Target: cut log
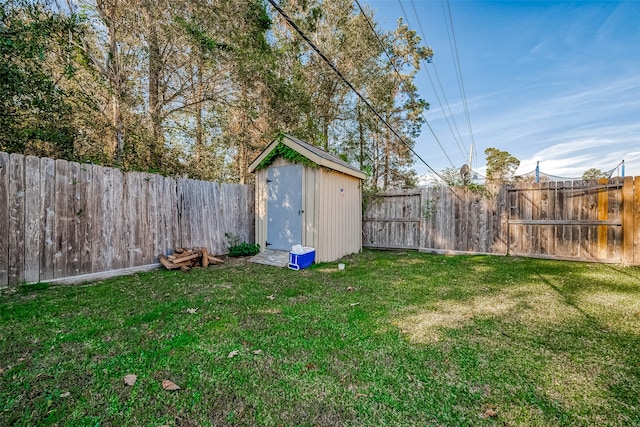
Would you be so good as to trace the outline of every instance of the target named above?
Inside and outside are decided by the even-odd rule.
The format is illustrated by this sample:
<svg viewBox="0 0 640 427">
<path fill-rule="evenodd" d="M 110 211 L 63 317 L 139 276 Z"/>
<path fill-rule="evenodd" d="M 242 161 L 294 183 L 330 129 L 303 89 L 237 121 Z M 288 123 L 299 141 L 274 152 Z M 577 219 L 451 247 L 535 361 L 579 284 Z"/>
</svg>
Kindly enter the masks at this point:
<svg viewBox="0 0 640 427">
<path fill-rule="evenodd" d="M 188 271 L 192 268 L 201 266 L 205 267 L 212 264 L 221 264 L 225 262 L 222 259 L 212 256 L 205 247 L 190 248 L 192 249 L 177 248 L 173 254 L 166 256 L 163 254 L 159 255 L 160 262 L 166 269 L 171 270 L 180 268 L 183 271 Z"/>
<path fill-rule="evenodd" d="M 203 247 L 202 250 L 202 267 L 206 268 L 209 264 L 209 258 L 208 254 L 207 249 Z"/>
<path fill-rule="evenodd" d="M 173 263 L 167 259 L 168 258 L 163 255 L 162 254 L 159 258 L 161 263 L 166 269 L 171 270 L 180 268 L 184 266 L 188 266 L 191 265 L 191 261 L 187 261 L 182 263 L 175 264 L 177 263 Z"/>
<path fill-rule="evenodd" d="M 210 255 L 208 255 L 208 263 L 211 264 L 223 264 L 224 262 L 223 260 L 214 256 Z"/>
<path fill-rule="evenodd" d="M 173 260 L 173 263 L 179 263 L 197 258 L 200 256 L 196 253 L 195 254 L 185 255 L 187 256 L 182 256 Z"/>
</svg>

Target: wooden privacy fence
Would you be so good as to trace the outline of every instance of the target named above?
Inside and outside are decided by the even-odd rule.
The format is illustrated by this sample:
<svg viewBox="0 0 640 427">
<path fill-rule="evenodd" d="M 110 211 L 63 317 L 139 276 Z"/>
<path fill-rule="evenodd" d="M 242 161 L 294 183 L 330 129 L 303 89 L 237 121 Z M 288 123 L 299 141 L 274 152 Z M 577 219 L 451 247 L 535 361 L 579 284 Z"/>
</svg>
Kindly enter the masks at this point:
<svg viewBox="0 0 640 427">
<path fill-rule="evenodd" d="M 118 169 L 0 152 L 0 287 L 73 277 L 99 277 L 101 273 L 135 269 L 156 264 L 160 253 L 168 254 L 178 247 L 206 246 L 213 254 L 227 253 L 226 233 L 233 233 L 249 243 L 254 240 L 254 191 L 252 186 L 215 183 L 166 177 L 147 173 L 130 172 L 124 173 Z"/>
<path fill-rule="evenodd" d="M 627 177 L 597 182 L 577 181 L 524 184 L 496 188 L 489 197 L 461 188 L 438 187 L 381 194 L 370 197 L 364 209 L 363 228 L 363 242 L 364 246 L 394 248 L 411 248 L 437 252 L 505 254 L 549 258 L 631 264 L 640 264 L 640 177 Z"/>
</svg>

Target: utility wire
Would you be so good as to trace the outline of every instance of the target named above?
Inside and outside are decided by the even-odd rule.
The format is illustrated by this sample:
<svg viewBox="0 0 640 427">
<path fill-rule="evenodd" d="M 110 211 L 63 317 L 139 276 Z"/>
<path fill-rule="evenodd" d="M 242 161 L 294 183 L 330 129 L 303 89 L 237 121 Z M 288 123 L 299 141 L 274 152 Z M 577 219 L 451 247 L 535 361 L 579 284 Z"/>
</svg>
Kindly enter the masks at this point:
<svg viewBox="0 0 640 427">
<path fill-rule="evenodd" d="M 451 11 L 449 0 L 447 0 L 447 5 L 449 16 L 449 21 L 451 28 L 451 34 L 449 38 L 450 45 L 452 52 L 455 51 L 456 72 L 463 102 L 467 124 L 473 145 L 476 145 L 471 125 L 465 89 L 464 90 L 464 85 L 458 51 Z M 442 5 L 443 13 L 445 16 L 445 25 L 446 23 L 446 14 L 444 8 L 444 0 L 442 0 Z"/>
<path fill-rule="evenodd" d="M 406 85 L 404 78 L 395 64 L 387 50 L 387 48 L 378 34 L 375 29 L 372 23 L 366 14 L 359 1 L 360 0 L 355 0 L 355 1 L 373 34 L 374 34 L 380 45 L 382 49 L 399 78 L 401 82 Z M 423 111 L 421 114 L 425 122 L 445 156 L 449 161 L 451 165 L 455 168 L 455 166 L 453 162 L 447 153 L 433 129 L 429 123 Z M 412 100 L 415 101 L 415 99 L 412 94 Z"/>
<path fill-rule="evenodd" d="M 356 89 L 324 54 L 295 23 L 277 3 L 273 0 L 267 0 L 288 23 L 330 67 L 354 93 L 358 96 L 380 121 L 384 123 L 391 132 L 431 171 L 442 180 L 446 182 L 443 176 L 434 169 L 423 159 L 415 151 L 398 133 L 375 109 L 364 96 L 359 93 Z"/>
<path fill-rule="evenodd" d="M 449 116 L 447 116 L 439 95 L 429 71 L 428 65 L 425 64 L 425 70 L 440 106 L 443 112 L 443 115 L 453 136 L 459 151 L 462 155 L 463 159 L 467 159 L 469 152 L 464 144 L 460 131 L 456 122 L 438 72 L 435 61 L 432 61 L 433 69 L 445 102 Z M 414 1 L 411 0 L 412 9 L 416 18 L 423 41 L 427 44 L 426 32 L 423 29 Z M 409 20 L 401 1 L 399 0 L 400 5 L 408 24 Z M 450 115 L 451 120 L 448 119 Z"/>
</svg>

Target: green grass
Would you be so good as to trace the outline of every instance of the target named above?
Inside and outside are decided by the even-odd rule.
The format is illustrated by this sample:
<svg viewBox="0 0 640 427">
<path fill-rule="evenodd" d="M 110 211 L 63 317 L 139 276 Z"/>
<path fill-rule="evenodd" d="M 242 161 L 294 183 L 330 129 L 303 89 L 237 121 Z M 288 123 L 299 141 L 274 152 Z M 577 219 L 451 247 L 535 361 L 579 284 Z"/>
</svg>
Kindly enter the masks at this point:
<svg viewBox="0 0 640 427">
<path fill-rule="evenodd" d="M 188 272 L 157 271 L 80 286 L 27 286 L 0 295 L 0 425 L 158 426 L 233 425 L 367 425 L 371 426 L 464 425 L 640 425 L 640 268 L 482 256 L 447 257 L 415 253 L 383 253 L 367 251 L 343 260 L 347 269 L 339 271 L 336 263 L 316 265 L 299 272 L 232 260 L 223 266 Z M 161 389 L 164 378 L 178 384 L 182 390 L 172 392 Z M 123 384 L 127 373 L 139 376 L 133 388 Z"/>
</svg>

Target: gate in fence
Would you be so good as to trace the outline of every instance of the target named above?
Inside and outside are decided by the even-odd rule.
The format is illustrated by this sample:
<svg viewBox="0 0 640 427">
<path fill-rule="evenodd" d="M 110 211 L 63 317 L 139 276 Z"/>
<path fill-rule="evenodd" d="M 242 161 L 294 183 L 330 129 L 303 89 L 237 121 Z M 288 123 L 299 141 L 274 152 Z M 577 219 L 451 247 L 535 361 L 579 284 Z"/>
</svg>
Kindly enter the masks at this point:
<svg viewBox="0 0 640 427">
<path fill-rule="evenodd" d="M 583 181 L 551 182 L 535 184 L 523 184 L 494 188 L 490 197 L 464 189 L 444 187 L 376 194 L 367 198 L 363 214 L 363 245 L 368 247 L 417 249 L 435 252 L 503 254 L 559 259 L 632 264 L 640 264 L 640 177 L 604 180 L 599 182 Z"/>
</svg>

